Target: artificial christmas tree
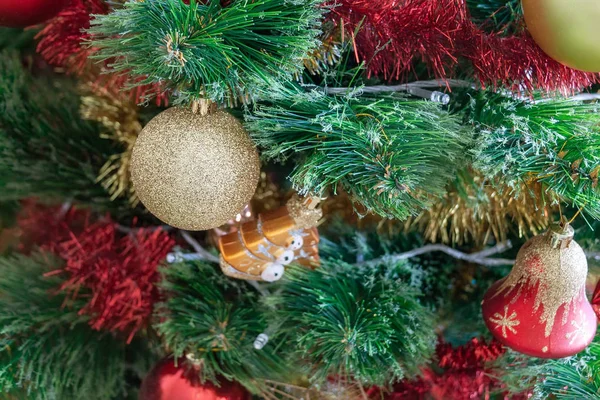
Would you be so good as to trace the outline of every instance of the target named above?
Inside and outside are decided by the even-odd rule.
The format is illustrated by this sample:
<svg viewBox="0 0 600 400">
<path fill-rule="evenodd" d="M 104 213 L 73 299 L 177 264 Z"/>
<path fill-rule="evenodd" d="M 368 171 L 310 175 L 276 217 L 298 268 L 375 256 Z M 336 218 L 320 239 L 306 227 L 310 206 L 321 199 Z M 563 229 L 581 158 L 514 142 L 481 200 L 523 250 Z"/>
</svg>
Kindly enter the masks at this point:
<svg viewBox="0 0 600 400">
<path fill-rule="evenodd" d="M 572 38 L 593 24 L 556 29 L 562 36 L 540 37 L 530 11 L 535 4 L 566 7 L 553 1 L 513 0 L 164 0 L 142 1 L 73 0 L 49 10 L 41 24 L 26 29 L 0 28 L 0 397 L 12 399 L 79 399 L 104 400 L 182 398 L 373 400 L 560 397 L 573 399 L 592 398 L 598 394 L 598 336 L 594 337 L 599 291 L 587 302 L 597 278 L 600 255 L 600 118 L 597 89 L 600 78 L 587 64 L 600 49 L 591 38 Z M 552 242 L 545 230 L 555 222 L 569 223 L 579 246 L 568 237 Z M 534 17 L 547 30 L 558 14 L 538 13 Z M 584 15 L 584 7 L 558 16 Z"/>
</svg>

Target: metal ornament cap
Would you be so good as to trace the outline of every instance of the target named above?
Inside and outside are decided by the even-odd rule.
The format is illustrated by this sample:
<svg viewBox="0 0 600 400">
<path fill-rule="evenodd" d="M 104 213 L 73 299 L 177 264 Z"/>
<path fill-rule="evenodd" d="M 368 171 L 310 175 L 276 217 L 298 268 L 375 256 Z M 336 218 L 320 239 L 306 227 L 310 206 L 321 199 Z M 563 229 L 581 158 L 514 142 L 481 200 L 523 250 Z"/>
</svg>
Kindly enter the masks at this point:
<svg viewBox="0 0 600 400">
<path fill-rule="evenodd" d="M 585 294 L 585 285 L 588 268 L 586 256 L 581 248 L 573 239 L 573 231 L 571 227 L 552 226 L 547 232 L 534 237 L 524 244 L 518 253 L 516 262 L 510 274 L 492 285 L 485 295 L 482 304 L 482 313 L 486 325 L 491 332 L 500 342 L 517 351 L 531 356 L 543 358 L 560 358 L 574 355 L 586 348 L 594 338 L 597 326 L 596 316 Z"/>
</svg>

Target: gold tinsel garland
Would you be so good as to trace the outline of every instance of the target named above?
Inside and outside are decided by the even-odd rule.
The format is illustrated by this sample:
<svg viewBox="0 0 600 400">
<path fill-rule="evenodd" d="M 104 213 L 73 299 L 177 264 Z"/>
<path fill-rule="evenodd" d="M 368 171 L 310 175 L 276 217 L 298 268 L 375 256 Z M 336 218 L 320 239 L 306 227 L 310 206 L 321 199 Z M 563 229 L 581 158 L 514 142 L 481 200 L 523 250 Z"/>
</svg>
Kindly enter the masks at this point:
<svg viewBox="0 0 600 400">
<path fill-rule="evenodd" d="M 335 25 L 330 22 L 326 22 L 322 28 L 324 33 L 320 36 L 321 45 L 312 52 L 303 60 L 304 66 L 310 74 L 315 75 L 322 73 L 326 67 L 335 65 L 341 57 L 341 49 L 344 39 L 343 26 L 341 27 Z"/>
<path fill-rule="evenodd" d="M 131 184 L 129 168 L 133 146 L 139 133 L 142 129 L 142 125 L 139 120 L 138 109 L 134 101 L 128 96 L 118 93 L 113 93 L 107 90 L 87 83 L 80 88 L 85 95 L 81 99 L 80 113 L 83 119 L 99 122 L 106 128 L 106 132 L 102 134 L 102 137 L 120 144 L 125 150 L 121 153 L 112 155 L 101 168 L 97 179 L 110 194 L 113 200 L 120 196 L 125 195 L 129 197 L 130 202 L 134 205 L 139 201 Z"/>
<path fill-rule="evenodd" d="M 463 171 L 453 184 L 448 186 L 447 191 L 431 208 L 410 219 L 403 221 L 385 219 L 369 213 L 353 202 L 344 190 L 338 189 L 336 196 L 330 196 L 323 201 L 322 208 L 330 221 L 336 216 L 359 229 L 375 226 L 378 233 L 392 236 L 405 232 L 421 232 L 427 241 L 452 245 L 472 244 L 483 245 L 493 238 L 498 242 L 504 242 L 510 232 L 516 232 L 521 238 L 538 234 L 547 228 L 552 216 L 559 209 L 543 194 L 541 185 L 537 183 L 528 183 L 515 190 L 496 182 L 489 182 L 477 173 Z M 264 192 L 272 196 L 275 192 L 279 197 L 264 196 L 275 203 L 275 208 L 282 204 L 285 197 L 277 186 L 265 180 L 263 175 Z M 259 205 L 264 199 L 258 195 L 254 198 Z"/>
<path fill-rule="evenodd" d="M 507 240 L 507 233 L 516 229 L 519 236 L 536 235 L 547 228 L 550 218 L 552 209 L 544 200 L 541 186 L 536 183 L 525 185 L 515 190 L 497 182 L 489 182 L 477 173 L 466 171 L 461 174 L 443 197 L 429 209 L 405 222 L 406 231 L 415 229 L 420 230 L 428 241 L 449 244 L 463 244 L 469 242 L 484 244 L 492 237 L 499 242 Z"/>
</svg>

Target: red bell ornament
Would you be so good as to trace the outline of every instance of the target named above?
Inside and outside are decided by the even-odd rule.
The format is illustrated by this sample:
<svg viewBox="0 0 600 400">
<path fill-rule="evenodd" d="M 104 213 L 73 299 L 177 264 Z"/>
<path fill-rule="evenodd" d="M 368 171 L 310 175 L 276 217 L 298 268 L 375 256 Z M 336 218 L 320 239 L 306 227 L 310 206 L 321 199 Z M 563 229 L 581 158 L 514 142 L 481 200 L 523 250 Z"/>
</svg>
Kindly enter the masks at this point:
<svg viewBox="0 0 600 400">
<path fill-rule="evenodd" d="M 218 387 L 209 382 L 201 383 L 194 372 L 194 368 L 190 368 L 185 365 L 184 361 L 179 361 L 177 366 L 173 359 L 165 359 L 155 366 L 151 372 L 145 378 L 140 389 L 139 400 L 250 400 L 250 394 L 240 384 L 222 379 Z"/>
<path fill-rule="evenodd" d="M 0 26 L 13 27 L 24 27 L 41 23 L 55 16 L 70 3 L 70 0 L 0 0 Z"/>
<path fill-rule="evenodd" d="M 523 245 L 517 256 L 516 262 L 510 274 L 492 285 L 485 295 L 482 304 L 483 318 L 488 328 L 499 341 L 516 351 L 532 356 L 543 358 L 560 358 L 573 355 L 585 349 L 593 340 L 597 326 L 596 315 L 585 294 L 585 286 L 588 269 L 586 256 L 581 248 L 573 239 L 574 232 L 571 226 L 564 228 L 558 225 L 553 225 L 548 232 L 535 236 Z"/>
</svg>

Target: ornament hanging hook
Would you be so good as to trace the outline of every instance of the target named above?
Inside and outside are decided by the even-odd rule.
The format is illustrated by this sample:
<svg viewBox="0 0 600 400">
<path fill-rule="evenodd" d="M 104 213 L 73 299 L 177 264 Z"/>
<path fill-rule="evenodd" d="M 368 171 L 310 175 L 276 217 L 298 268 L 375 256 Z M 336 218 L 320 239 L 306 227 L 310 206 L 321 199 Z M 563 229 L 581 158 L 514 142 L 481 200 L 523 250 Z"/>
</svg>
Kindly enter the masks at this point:
<svg viewBox="0 0 600 400">
<path fill-rule="evenodd" d="M 565 226 L 567 223 L 566 219 L 563 214 L 562 211 L 562 207 L 560 202 L 558 202 L 559 220 L 559 222 L 561 226 Z"/>
<path fill-rule="evenodd" d="M 583 210 L 585 207 L 587 203 L 584 203 L 578 210 L 572 218 L 567 223 L 568 225 L 572 223 L 578 216 Z"/>
</svg>

